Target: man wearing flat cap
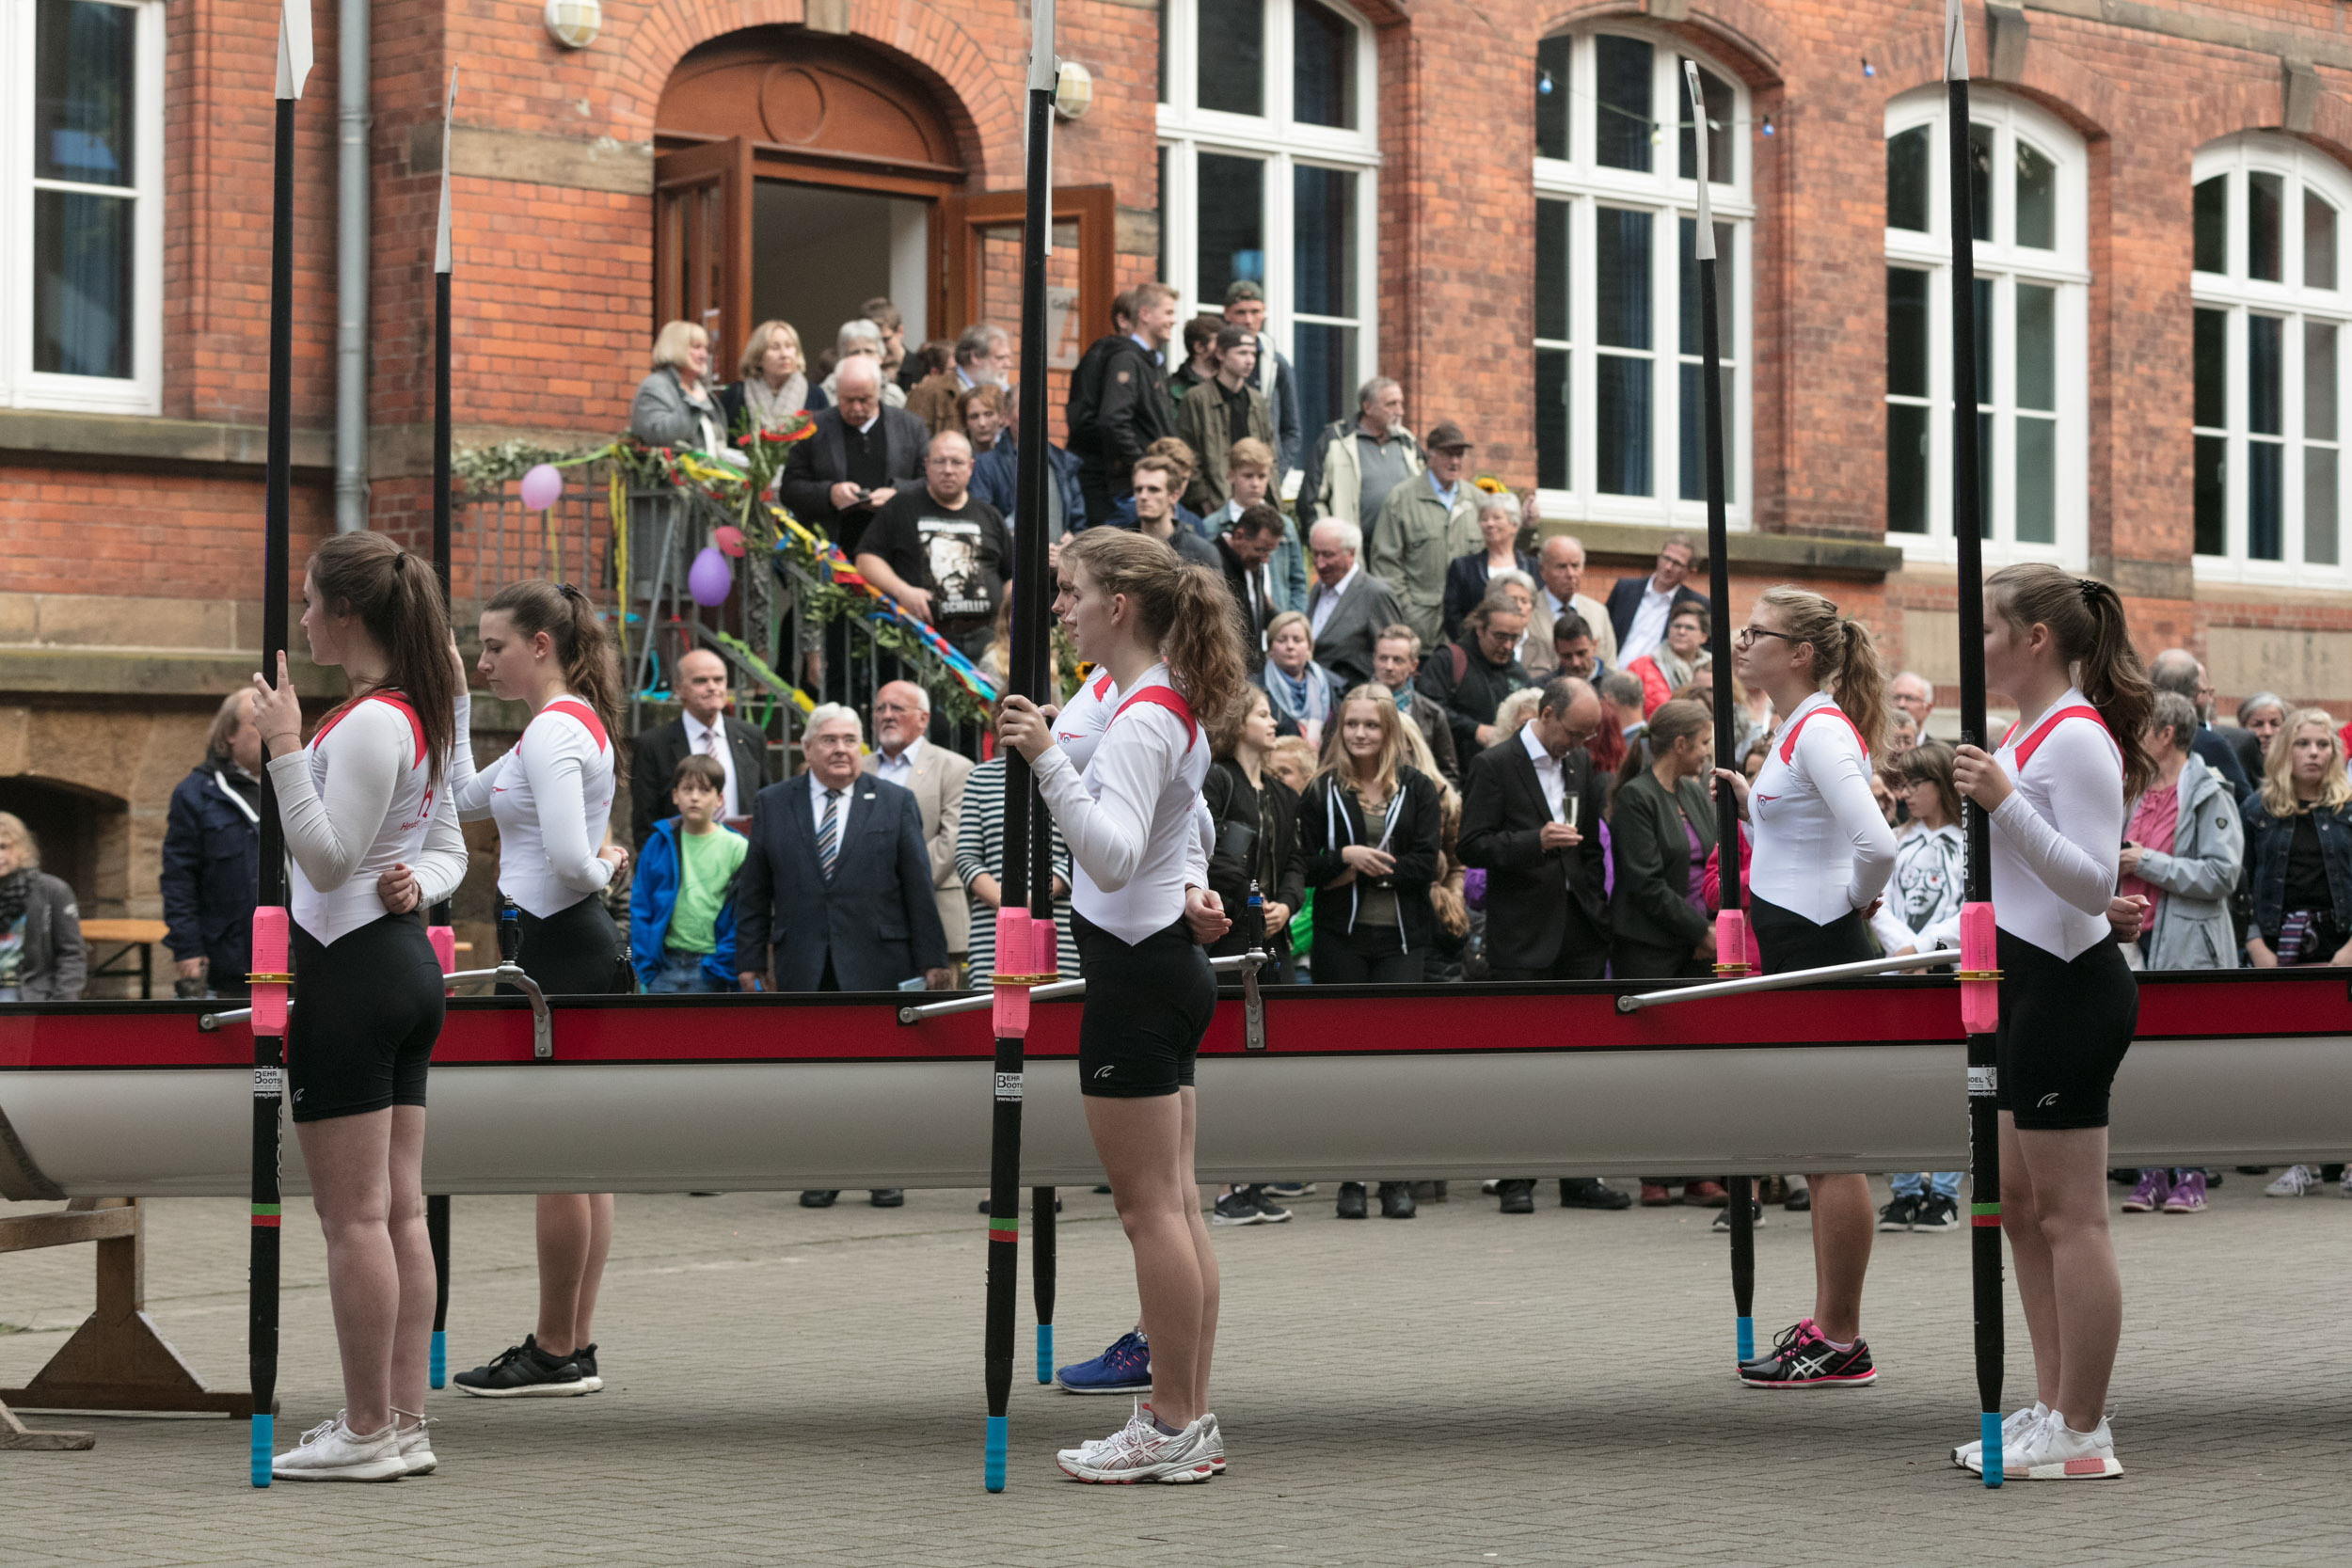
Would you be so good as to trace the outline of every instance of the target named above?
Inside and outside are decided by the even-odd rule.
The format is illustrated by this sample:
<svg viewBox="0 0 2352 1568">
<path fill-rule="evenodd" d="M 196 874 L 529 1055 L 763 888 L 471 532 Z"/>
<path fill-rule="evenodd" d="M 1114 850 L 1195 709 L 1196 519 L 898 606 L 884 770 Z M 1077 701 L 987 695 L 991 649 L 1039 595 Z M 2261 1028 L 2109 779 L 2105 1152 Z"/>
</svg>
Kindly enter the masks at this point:
<svg viewBox="0 0 2352 1568">
<path fill-rule="evenodd" d="M 1422 472 L 1393 486 L 1383 501 L 1366 542 L 1364 569 L 1391 584 L 1408 624 L 1430 648 L 1440 645 L 1444 582 L 1450 561 L 1483 547 L 1476 522 L 1476 487 L 1464 479 L 1472 444 L 1458 424 L 1446 419 L 1431 428 L 1424 443 L 1427 466 Z"/>
<path fill-rule="evenodd" d="M 1257 359 L 1246 382 L 1264 395 L 1273 420 L 1276 466 L 1270 489 L 1279 496 L 1285 477 L 1302 461 L 1303 428 L 1297 378 L 1291 362 L 1279 352 L 1271 336 L 1263 330 L 1266 312 L 1263 290 L 1257 282 L 1243 277 L 1231 283 L 1224 295 L 1224 324 L 1241 328 L 1254 338 L 1258 346 Z"/>
</svg>

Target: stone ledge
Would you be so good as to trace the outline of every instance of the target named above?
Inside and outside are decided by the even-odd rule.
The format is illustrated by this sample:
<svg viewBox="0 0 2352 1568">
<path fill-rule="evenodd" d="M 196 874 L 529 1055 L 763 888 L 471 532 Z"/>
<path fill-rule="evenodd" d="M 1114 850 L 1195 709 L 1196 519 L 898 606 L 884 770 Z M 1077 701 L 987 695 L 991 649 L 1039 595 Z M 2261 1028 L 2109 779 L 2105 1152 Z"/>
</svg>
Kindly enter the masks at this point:
<svg viewBox="0 0 2352 1568">
<path fill-rule="evenodd" d="M 0 644 L 0 702 L 26 696 L 84 698 L 196 698 L 215 702 L 248 680 L 259 659 L 255 651 L 139 647 L 64 648 Z M 486 735 L 518 734 L 529 714 L 522 703 L 502 701 L 483 690 L 470 693 L 473 729 Z M 337 702 L 346 689 L 341 673 L 295 655 L 290 660 L 290 672 L 297 691 L 310 704 Z"/>
<path fill-rule="evenodd" d="M 651 143 L 625 143 L 610 137 L 588 139 L 457 124 L 452 129 L 450 166 L 454 174 L 500 181 L 637 196 L 650 196 L 654 186 L 654 150 Z M 410 127 L 408 136 L 408 171 L 418 176 L 440 172 L 442 127 L 439 121 L 425 121 Z"/>
<path fill-rule="evenodd" d="M 1735 571 L 1760 572 L 1782 570 L 1816 575 L 1878 579 L 1903 569 L 1904 556 L 1900 547 L 1859 538 L 1732 531 L 1726 540 L 1730 565 Z M 1704 530 L 1675 531 L 1654 526 L 1545 519 L 1538 527 L 1544 535 L 1573 533 L 1584 546 L 1591 563 L 1648 565 L 1654 561 L 1661 538 L 1669 531 L 1686 531 L 1699 544 L 1704 561 Z"/>
<path fill-rule="evenodd" d="M 268 454 L 266 427 L 153 417 L 16 409 L 0 411 L 0 460 L 64 462 L 79 467 L 100 463 L 109 468 L 149 470 L 223 466 L 261 472 Z M 292 433 L 291 459 L 294 471 L 331 475 L 333 436 L 327 430 L 297 429 Z"/>
</svg>

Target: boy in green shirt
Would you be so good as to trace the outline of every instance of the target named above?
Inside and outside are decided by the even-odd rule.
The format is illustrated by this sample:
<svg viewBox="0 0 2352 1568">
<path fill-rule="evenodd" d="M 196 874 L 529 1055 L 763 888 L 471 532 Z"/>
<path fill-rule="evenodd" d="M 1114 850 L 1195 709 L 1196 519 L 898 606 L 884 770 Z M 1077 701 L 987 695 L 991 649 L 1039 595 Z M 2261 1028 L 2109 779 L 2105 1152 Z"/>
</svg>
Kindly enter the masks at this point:
<svg viewBox="0 0 2352 1568">
<path fill-rule="evenodd" d="M 734 964 L 735 926 L 731 894 L 734 879 L 747 853 L 749 841 L 719 821 L 723 806 L 724 770 L 717 758 L 697 754 L 683 757 L 675 771 L 671 799 L 679 815 L 659 822 L 641 854 L 631 893 L 630 942 L 632 962 L 646 993 L 736 990 Z"/>
</svg>

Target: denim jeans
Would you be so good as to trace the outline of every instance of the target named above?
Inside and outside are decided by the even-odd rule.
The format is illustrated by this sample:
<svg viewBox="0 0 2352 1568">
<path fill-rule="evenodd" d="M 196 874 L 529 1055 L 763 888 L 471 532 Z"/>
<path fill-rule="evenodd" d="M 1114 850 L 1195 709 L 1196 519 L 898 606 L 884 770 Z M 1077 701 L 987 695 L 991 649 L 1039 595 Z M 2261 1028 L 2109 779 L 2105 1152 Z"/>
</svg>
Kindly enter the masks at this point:
<svg viewBox="0 0 2352 1568">
<path fill-rule="evenodd" d="M 728 989 L 710 979 L 702 973 L 702 965 L 708 955 L 665 948 L 660 969 L 644 988 L 647 994 L 716 992 Z"/>
<path fill-rule="evenodd" d="M 1924 1180 L 1931 1184 L 1934 1195 L 1957 1200 L 1961 1175 L 1958 1171 L 1933 1173 L 1924 1173 Z M 1890 1176 L 1890 1186 L 1893 1196 L 1919 1196 L 1922 1191 L 1923 1172 L 1899 1172 Z"/>
</svg>

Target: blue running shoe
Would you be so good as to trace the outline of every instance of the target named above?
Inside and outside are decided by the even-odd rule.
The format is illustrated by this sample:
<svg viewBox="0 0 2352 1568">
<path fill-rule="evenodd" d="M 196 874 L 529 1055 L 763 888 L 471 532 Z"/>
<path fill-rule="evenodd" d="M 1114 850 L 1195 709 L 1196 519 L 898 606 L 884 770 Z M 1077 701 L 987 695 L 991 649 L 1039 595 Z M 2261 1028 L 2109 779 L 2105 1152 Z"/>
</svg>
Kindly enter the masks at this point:
<svg viewBox="0 0 2352 1568">
<path fill-rule="evenodd" d="M 1084 1395 L 1148 1395 L 1152 1387 L 1149 1347 L 1144 1336 L 1138 1329 L 1122 1336 L 1096 1358 L 1059 1369 L 1056 1382 L 1064 1392 Z"/>
</svg>

